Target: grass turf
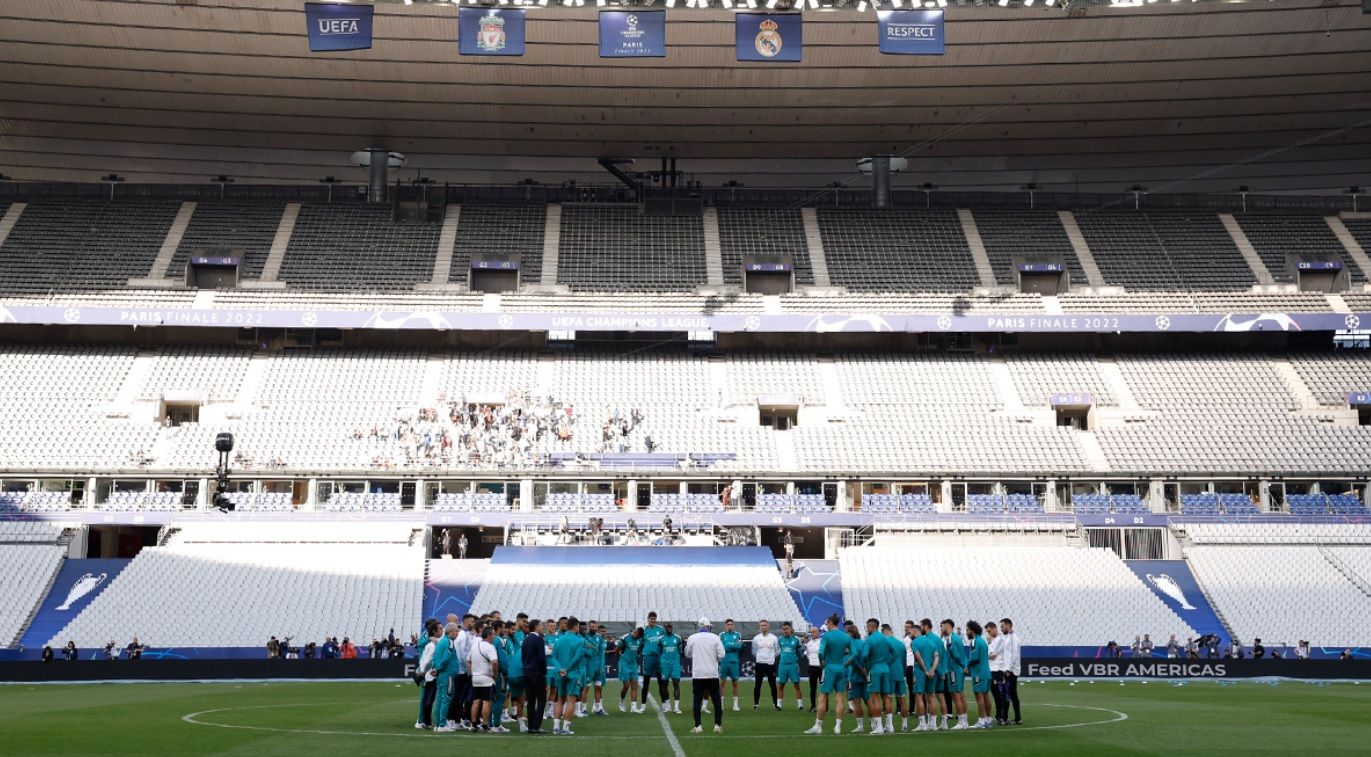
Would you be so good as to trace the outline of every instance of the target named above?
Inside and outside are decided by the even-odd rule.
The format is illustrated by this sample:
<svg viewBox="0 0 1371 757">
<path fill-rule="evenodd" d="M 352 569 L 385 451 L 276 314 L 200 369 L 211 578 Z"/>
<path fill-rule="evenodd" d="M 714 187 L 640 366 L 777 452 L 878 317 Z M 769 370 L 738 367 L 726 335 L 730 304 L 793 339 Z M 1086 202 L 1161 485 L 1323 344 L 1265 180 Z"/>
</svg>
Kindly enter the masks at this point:
<svg viewBox="0 0 1371 757">
<path fill-rule="evenodd" d="M 605 691 L 610 716 L 576 720 L 576 737 L 440 734 L 416 731 L 417 689 L 408 683 L 217 683 L 189 684 L 0 685 L 0 753 L 17 755 L 194 754 L 234 755 L 371 754 L 408 749 L 429 751 L 448 741 L 452 748 L 504 749 L 589 748 L 596 754 L 631 753 L 638 757 L 675 757 L 655 709 L 639 716 L 617 712 L 617 684 Z M 927 748 L 1020 755 L 1125 754 L 1239 754 L 1316 749 L 1322 754 L 1365 753 L 1371 685 L 1244 682 L 1230 685 L 1196 682 L 1177 687 L 1167 683 L 1023 683 L 1024 725 L 981 731 L 890 735 L 831 735 L 831 714 L 823 736 L 801 736 L 814 716 L 795 711 L 793 698 L 784 712 L 752 711 L 749 685 L 742 690 L 743 712 L 733 713 L 725 696 L 725 734 L 692 735 L 690 713 L 664 716 L 684 754 L 693 757 L 767 753 L 788 757 L 888 755 L 894 750 Z M 848 715 L 845 730 L 856 724 Z"/>
</svg>

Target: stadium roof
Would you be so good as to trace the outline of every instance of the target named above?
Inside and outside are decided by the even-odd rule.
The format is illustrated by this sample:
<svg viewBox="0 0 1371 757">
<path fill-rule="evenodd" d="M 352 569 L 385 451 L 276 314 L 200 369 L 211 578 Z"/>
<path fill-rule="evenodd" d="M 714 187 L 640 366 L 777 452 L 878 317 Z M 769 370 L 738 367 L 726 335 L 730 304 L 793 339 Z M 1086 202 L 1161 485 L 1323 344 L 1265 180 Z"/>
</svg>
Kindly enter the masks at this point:
<svg viewBox="0 0 1371 757">
<path fill-rule="evenodd" d="M 946 56 L 889 56 L 877 51 L 874 14 L 847 10 L 806 13 L 804 62 L 786 65 L 735 62 L 731 13 L 723 9 L 670 11 L 666 59 L 599 59 L 595 7 L 529 9 L 527 55 L 513 59 L 458 56 L 454 8 L 439 4 L 378 4 L 372 50 L 310 54 L 299 0 L 0 0 L 0 172 L 20 180 L 91 181 L 112 171 L 136 182 L 198 183 L 223 173 L 241 182 L 315 182 L 328 174 L 361 182 L 364 170 L 348 164 L 352 151 L 375 143 L 407 154 L 403 179 L 422 174 L 452 183 L 607 182 L 596 157 L 634 158 L 639 169 L 654 169 L 662 156 L 676 156 L 687 177 L 713 187 L 732 179 L 749 186 L 825 186 L 837 180 L 860 186 L 853 161 L 869 154 L 908 154 L 911 168 L 895 184 L 963 189 L 1014 189 L 1030 181 L 1048 190 L 1116 191 L 1134 183 L 1164 191 L 1337 192 L 1371 175 L 1371 19 L 1354 0 L 1286 0 L 1240 3 L 1158 3 L 1134 7 L 949 7 Z"/>
</svg>

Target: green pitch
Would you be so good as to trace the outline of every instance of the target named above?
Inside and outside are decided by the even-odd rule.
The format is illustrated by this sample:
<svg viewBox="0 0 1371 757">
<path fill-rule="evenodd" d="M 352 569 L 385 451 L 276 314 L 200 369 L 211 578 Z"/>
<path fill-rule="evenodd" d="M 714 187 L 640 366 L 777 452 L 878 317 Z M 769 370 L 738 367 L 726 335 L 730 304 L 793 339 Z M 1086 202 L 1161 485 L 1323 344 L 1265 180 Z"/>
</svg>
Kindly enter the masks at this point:
<svg viewBox="0 0 1371 757">
<path fill-rule="evenodd" d="M 321 683 L 0 685 L 0 752 L 9 755 L 197 754 L 266 756 L 335 754 L 432 753 L 448 741 L 453 749 L 561 749 L 574 748 L 592 755 L 631 754 L 637 757 L 739 757 L 764 753 L 781 757 L 890 755 L 896 750 L 931 748 L 950 752 L 1023 755 L 1304 753 L 1314 748 L 1321 754 L 1365 753 L 1371 684 L 1239 683 L 1228 686 L 1203 681 L 1179 686 L 1163 683 L 1065 683 L 1023 684 L 1024 726 L 978 731 L 880 736 L 831 734 L 831 715 L 824 736 L 800 735 L 813 722 L 810 713 L 795 711 L 793 698 L 784 712 L 752 711 L 750 688 L 743 690 L 743 712 L 734 714 L 725 698 L 725 734 L 690 735 L 690 715 L 619 714 L 616 699 L 606 699 L 611 716 L 577 719 L 574 737 L 503 735 L 434 734 L 414 730 L 418 691 L 409 683 Z M 856 724 L 848 715 L 845 730 Z M 606 695 L 617 697 L 616 685 Z"/>
</svg>

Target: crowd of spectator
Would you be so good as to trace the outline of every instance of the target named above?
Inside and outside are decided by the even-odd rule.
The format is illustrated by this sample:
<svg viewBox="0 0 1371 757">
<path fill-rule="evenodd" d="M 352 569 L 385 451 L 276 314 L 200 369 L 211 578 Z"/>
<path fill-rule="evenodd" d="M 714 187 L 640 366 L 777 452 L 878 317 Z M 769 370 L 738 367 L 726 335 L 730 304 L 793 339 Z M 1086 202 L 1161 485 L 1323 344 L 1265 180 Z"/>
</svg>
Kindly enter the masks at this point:
<svg viewBox="0 0 1371 757">
<path fill-rule="evenodd" d="M 472 468 L 532 468 L 549 466 L 548 452 L 585 434 L 596 433 L 572 404 L 560 402 L 551 397 L 536 397 L 527 392 L 509 392 L 503 404 L 447 402 L 437 408 L 422 408 L 415 412 L 397 416 L 393 423 L 354 429 L 350 439 L 368 447 L 372 465 L 386 470 L 417 467 Z M 635 407 L 625 411 L 617 407 L 605 410 L 598 424 L 598 452 L 630 452 L 631 436 L 643 423 L 643 413 Z M 658 445 L 648 434 L 641 444 L 650 453 Z"/>
</svg>

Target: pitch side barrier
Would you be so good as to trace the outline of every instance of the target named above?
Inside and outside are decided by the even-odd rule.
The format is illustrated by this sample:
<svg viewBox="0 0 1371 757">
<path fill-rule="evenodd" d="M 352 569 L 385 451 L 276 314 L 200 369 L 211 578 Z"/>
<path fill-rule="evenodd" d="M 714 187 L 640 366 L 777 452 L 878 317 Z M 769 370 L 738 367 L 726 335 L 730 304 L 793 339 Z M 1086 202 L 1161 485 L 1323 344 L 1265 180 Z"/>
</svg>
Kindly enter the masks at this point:
<svg viewBox="0 0 1371 757">
<path fill-rule="evenodd" d="M 181 660 L 55 661 L 48 663 L 30 661 L 0 662 L 0 681 L 17 683 L 48 682 L 159 681 L 250 680 L 347 680 L 353 679 L 403 680 L 413 668 L 414 660 L 290 660 L 268 659 L 244 660 L 220 659 Z"/>
<path fill-rule="evenodd" d="M 1044 658 L 1023 660 L 1022 677 L 1040 679 L 1214 679 L 1219 680 L 1274 677 L 1298 679 L 1343 680 L 1371 680 L 1371 659 L 1331 660 L 1255 659 L 1224 659 L 1208 660 L 1156 659 L 1129 660 Z"/>
</svg>

